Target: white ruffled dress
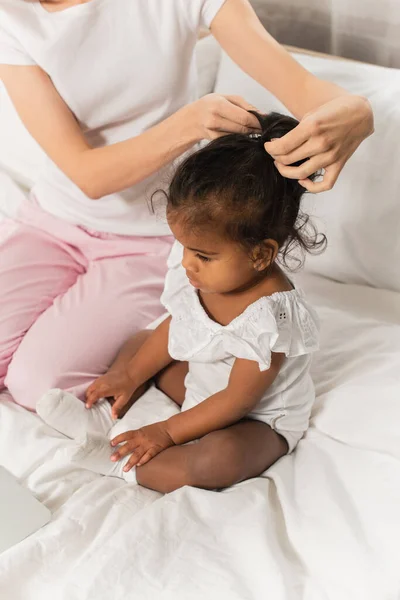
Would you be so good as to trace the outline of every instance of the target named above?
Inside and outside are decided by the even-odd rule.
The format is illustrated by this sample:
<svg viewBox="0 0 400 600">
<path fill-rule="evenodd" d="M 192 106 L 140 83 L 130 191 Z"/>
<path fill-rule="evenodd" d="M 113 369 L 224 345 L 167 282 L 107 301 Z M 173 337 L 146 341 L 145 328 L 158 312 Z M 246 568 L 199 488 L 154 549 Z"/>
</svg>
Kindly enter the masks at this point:
<svg viewBox="0 0 400 600">
<path fill-rule="evenodd" d="M 168 261 L 169 268 L 161 301 L 172 317 L 169 335 L 169 354 L 176 360 L 189 362 L 189 372 L 185 380 L 186 394 L 181 410 L 188 410 L 219 391 L 226 388 L 234 361 L 239 358 L 257 361 L 262 372 L 270 367 L 271 352 L 285 353 L 286 357 L 277 377 L 248 417 L 265 422 L 285 438 L 289 446 L 289 451 L 293 450 L 307 429 L 311 411 L 315 398 L 314 386 L 309 372 L 312 354 L 318 349 L 318 319 L 314 310 L 307 302 L 302 291 L 298 289 L 274 294 L 260 298 L 226 326 L 218 324 L 209 317 L 200 302 L 197 291 L 191 286 L 181 265 L 182 255 L 182 246 L 175 242 Z"/>
</svg>

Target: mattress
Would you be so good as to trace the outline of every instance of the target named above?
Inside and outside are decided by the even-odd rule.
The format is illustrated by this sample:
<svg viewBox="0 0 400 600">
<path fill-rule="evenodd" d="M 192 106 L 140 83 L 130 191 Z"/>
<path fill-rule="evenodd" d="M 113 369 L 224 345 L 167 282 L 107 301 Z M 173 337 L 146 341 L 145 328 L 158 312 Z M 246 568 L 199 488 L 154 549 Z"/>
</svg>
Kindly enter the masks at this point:
<svg viewBox="0 0 400 600">
<path fill-rule="evenodd" d="M 313 372 L 317 394 L 310 429 L 293 454 L 285 457 L 260 477 L 217 493 L 186 487 L 165 496 L 117 479 L 97 475 L 59 459 L 56 451 L 73 443 L 43 424 L 38 416 L 14 404 L 6 394 L 0 395 L 0 462 L 20 479 L 53 512 L 50 524 L 0 556 L 0 597 L 9 600 L 124 600 L 128 599 L 227 600 L 395 600 L 400 590 L 398 541 L 400 537 L 400 295 L 393 292 L 340 283 L 309 275 L 297 279 L 321 315 L 321 349 L 314 359 Z M 139 402 L 136 407 L 138 421 L 165 414 L 166 406 Z"/>
</svg>

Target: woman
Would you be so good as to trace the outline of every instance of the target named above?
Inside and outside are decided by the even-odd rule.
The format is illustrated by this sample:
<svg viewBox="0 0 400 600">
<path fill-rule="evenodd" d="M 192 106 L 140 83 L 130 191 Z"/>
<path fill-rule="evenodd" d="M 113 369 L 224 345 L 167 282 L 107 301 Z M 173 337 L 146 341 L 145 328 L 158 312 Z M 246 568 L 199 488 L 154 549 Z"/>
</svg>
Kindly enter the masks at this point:
<svg viewBox="0 0 400 600">
<path fill-rule="evenodd" d="M 44 391 L 54 387 L 69 389 L 82 398 L 89 382 L 106 370 L 124 341 L 162 312 L 159 301 L 171 239 L 165 220 L 151 215 L 146 199 L 166 179 L 168 165 L 203 139 L 209 140 L 229 132 L 250 131 L 259 127 L 256 117 L 247 111 L 252 108 L 243 98 L 211 95 L 196 101 L 193 51 L 200 26 L 208 26 L 225 51 L 249 74 L 278 97 L 302 123 L 283 138 L 265 145 L 283 176 L 299 179 L 308 190 L 315 192 L 331 188 L 348 158 L 373 129 L 373 116 L 368 102 L 306 72 L 264 29 L 246 0 L 44 0 L 0 0 L 0 76 L 25 126 L 49 156 L 48 163 L 15 221 L 8 221 L 0 230 L 0 386 L 6 385 L 17 402 L 31 409 Z M 320 168 L 326 168 L 324 182 L 314 183 L 306 178 Z M 311 159 L 298 168 L 286 166 L 307 157 Z"/>
</svg>

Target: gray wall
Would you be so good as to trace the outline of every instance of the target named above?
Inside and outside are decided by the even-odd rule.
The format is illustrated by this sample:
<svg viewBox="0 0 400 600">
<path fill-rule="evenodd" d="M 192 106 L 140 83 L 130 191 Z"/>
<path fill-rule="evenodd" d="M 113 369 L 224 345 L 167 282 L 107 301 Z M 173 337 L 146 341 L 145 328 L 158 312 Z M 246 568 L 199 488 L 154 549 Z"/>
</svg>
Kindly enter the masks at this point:
<svg viewBox="0 0 400 600">
<path fill-rule="evenodd" d="M 253 0 L 252 4 L 266 27 L 273 36 L 283 43 L 391 67 L 400 67 L 400 0 Z"/>
</svg>

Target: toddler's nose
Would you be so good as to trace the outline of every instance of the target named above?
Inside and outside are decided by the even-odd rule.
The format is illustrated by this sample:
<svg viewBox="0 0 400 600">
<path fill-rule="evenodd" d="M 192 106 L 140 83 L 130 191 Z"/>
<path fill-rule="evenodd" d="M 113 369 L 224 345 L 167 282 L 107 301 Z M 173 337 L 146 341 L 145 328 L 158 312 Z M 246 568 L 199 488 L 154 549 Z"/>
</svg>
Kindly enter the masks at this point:
<svg viewBox="0 0 400 600">
<path fill-rule="evenodd" d="M 196 260 L 192 253 L 191 254 L 188 250 L 184 249 L 183 257 L 182 261 L 182 265 L 185 270 L 190 272 L 194 274 L 198 271 Z"/>
</svg>

